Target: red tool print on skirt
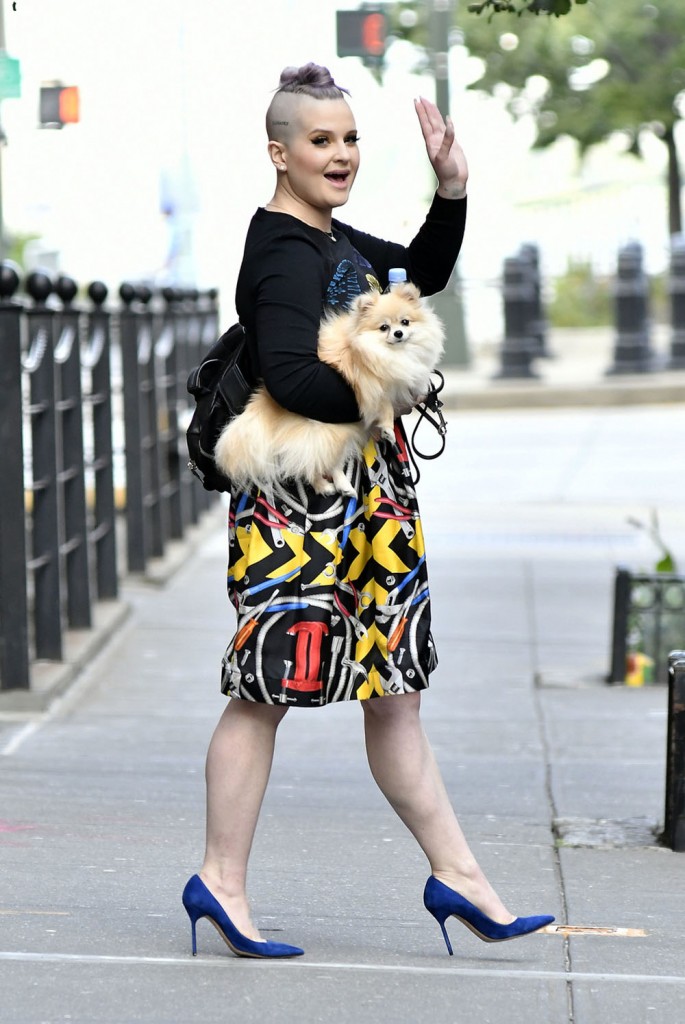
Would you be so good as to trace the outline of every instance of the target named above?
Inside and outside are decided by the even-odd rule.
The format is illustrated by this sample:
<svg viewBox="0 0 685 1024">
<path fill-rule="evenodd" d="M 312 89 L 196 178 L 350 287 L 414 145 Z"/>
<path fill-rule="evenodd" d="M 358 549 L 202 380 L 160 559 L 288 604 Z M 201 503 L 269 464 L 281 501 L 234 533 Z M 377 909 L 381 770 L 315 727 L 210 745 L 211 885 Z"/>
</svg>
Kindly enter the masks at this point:
<svg viewBox="0 0 685 1024">
<path fill-rule="evenodd" d="M 398 453 L 397 458 L 400 463 L 408 463 L 409 459 L 407 449 L 406 442 L 402 431 L 396 422 L 395 425 L 395 431 L 396 445 L 398 449 Z"/>
<path fill-rule="evenodd" d="M 312 691 L 321 690 L 323 685 L 322 681 L 319 677 L 321 665 L 321 646 L 323 637 L 328 634 L 328 627 L 324 622 L 297 622 L 287 631 L 288 635 L 293 635 L 297 636 L 295 655 L 294 678 L 282 678 L 282 684 L 283 692 L 287 688 L 299 691 Z"/>
</svg>

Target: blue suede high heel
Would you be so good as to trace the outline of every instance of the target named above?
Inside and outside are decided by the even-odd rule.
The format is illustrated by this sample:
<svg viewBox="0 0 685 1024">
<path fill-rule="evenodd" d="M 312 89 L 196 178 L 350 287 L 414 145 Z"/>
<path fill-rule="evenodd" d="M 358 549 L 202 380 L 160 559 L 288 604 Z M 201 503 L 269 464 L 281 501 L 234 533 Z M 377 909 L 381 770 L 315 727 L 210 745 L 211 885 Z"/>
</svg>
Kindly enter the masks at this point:
<svg viewBox="0 0 685 1024">
<path fill-rule="evenodd" d="M 424 889 L 424 905 L 440 926 L 450 955 L 454 955 L 445 925 L 446 919 L 451 916 L 456 917 L 482 940 L 488 942 L 499 942 L 529 934 L 546 926 L 554 921 L 554 917 L 546 915 L 519 917 L 509 924 L 501 924 L 491 919 L 460 894 L 431 875 Z"/>
<path fill-rule="evenodd" d="M 264 958 L 291 957 L 301 955 L 305 952 L 301 948 L 277 942 L 251 940 L 239 932 L 221 906 L 197 874 L 189 878 L 182 895 L 182 901 L 191 922 L 192 948 L 193 957 L 197 955 L 196 924 L 199 919 L 206 918 L 212 923 L 232 951 L 237 955 L 247 957 Z"/>
</svg>

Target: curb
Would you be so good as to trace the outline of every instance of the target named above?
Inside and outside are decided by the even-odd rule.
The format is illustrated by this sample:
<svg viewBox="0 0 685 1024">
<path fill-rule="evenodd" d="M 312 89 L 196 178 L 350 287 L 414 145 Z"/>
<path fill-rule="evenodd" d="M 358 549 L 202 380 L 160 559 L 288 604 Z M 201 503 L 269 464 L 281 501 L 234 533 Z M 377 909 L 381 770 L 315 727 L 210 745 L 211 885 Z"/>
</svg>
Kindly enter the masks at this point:
<svg viewBox="0 0 685 1024">
<path fill-rule="evenodd" d="M 89 663 L 120 628 L 129 616 L 131 608 L 127 601 L 120 600 L 97 603 L 93 610 L 94 623 L 92 629 L 67 631 L 64 636 L 64 659 L 60 662 L 36 661 L 31 664 L 31 686 L 29 690 L 17 689 L 0 692 L 0 713 L 20 713 L 33 714 L 46 712 L 52 703 L 65 692 Z"/>
<path fill-rule="evenodd" d="M 681 404 L 685 402 L 685 373 L 679 371 L 672 374 L 651 377 L 633 376 L 620 379 L 612 378 L 592 382 L 552 383 L 539 380 L 534 383 L 528 381 L 493 381 L 474 386 L 473 378 L 462 382 L 447 373 L 445 388 L 442 397 L 444 408 L 450 410 L 464 410 L 529 409 L 670 404 Z"/>
</svg>

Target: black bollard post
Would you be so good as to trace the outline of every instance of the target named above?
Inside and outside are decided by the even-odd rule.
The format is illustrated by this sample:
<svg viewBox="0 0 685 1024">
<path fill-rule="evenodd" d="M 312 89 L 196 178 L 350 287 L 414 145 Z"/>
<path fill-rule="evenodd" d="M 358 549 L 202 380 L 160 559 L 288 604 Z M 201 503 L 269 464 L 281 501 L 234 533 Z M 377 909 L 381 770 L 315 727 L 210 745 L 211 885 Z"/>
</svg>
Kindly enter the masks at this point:
<svg viewBox="0 0 685 1024">
<path fill-rule="evenodd" d="M 631 242 L 622 247 L 618 254 L 617 275 L 614 288 L 615 303 L 616 335 L 612 365 L 607 371 L 607 375 L 648 372 L 653 368 L 654 359 L 650 339 L 649 302 L 649 284 L 643 268 L 643 248 L 638 242 Z"/>
<path fill-rule="evenodd" d="M 666 792 L 664 830 L 662 841 L 671 849 L 678 852 L 685 852 L 685 651 L 677 650 L 669 654 L 669 696 L 667 740 Z"/>
<path fill-rule="evenodd" d="M 531 334 L 531 313 L 534 302 L 534 290 L 527 261 L 520 257 L 510 257 L 504 260 L 503 289 L 505 335 L 500 351 L 501 362 L 499 371 L 494 375 L 494 379 L 525 378 L 537 378 L 538 374 L 531 369 L 531 362 L 536 354 L 536 343 Z"/>
<path fill-rule="evenodd" d="M 679 234 L 672 237 L 671 245 L 669 289 L 671 310 L 671 344 L 670 359 L 668 365 L 671 369 L 685 369 L 685 235 Z"/>
<path fill-rule="evenodd" d="M 539 247 L 533 243 L 525 243 L 520 246 L 519 255 L 528 265 L 532 290 L 529 312 L 530 319 L 529 326 L 529 332 L 533 342 L 533 352 L 535 357 L 548 358 L 552 355 L 547 345 L 547 325 L 542 298 L 542 287 L 539 254 Z"/>
<path fill-rule="evenodd" d="M 26 518 L 25 514 L 21 337 L 21 304 L 12 298 L 19 287 L 19 275 L 12 265 L 4 262 L 0 267 L 0 480 L 0 599 L 0 690 L 28 689 L 30 685 L 28 610 L 26 567 Z"/>
</svg>

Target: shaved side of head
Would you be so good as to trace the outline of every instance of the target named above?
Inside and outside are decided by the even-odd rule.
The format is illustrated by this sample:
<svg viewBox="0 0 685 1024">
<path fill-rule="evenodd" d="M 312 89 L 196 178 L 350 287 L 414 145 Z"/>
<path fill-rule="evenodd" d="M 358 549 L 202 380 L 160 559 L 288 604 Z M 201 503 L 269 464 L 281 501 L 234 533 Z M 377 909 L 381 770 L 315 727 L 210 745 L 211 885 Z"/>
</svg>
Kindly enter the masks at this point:
<svg viewBox="0 0 685 1024">
<path fill-rule="evenodd" d="M 269 141 L 273 141 L 288 144 L 297 130 L 297 115 L 299 104 L 309 97 L 294 93 L 278 92 L 272 99 L 266 114 L 266 130 Z"/>
</svg>

